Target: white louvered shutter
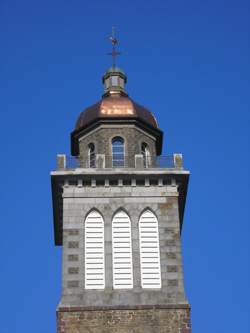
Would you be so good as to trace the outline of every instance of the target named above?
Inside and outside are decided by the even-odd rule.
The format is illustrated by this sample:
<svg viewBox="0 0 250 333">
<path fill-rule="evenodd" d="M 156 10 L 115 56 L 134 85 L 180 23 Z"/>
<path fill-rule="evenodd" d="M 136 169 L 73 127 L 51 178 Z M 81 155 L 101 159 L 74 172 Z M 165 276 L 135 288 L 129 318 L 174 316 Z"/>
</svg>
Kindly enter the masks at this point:
<svg viewBox="0 0 250 333">
<path fill-rule="evenodd" d="M 159 242 L 158 221 L 155 215 L 151 211 L 147 210 L 141 216 L 139 222 L 140 253 L 141 275 L 141 280 L 142 288 L 161 288 L 161 272 L 160 263 Z"/>
<path fill-rule="evenodd" d="M 114 289 L 129 289 L 133 288 L 133 279 L 132 256 L 131 233 L 131 222 L 129 216 L 123 211 L 119 211 L 114 217 L 112 223 L 112 245 L 113 257 L 113 285 Z"/>
<path fill-rule="evenodd" d="M 85 222 L 85 289 L 104 289 L 105 285 L 105 278 L 104 255 L 104 222 L 102 217 L 99 212 L 95 211 L 91 211 L 87 216 Z"/>
</svg>

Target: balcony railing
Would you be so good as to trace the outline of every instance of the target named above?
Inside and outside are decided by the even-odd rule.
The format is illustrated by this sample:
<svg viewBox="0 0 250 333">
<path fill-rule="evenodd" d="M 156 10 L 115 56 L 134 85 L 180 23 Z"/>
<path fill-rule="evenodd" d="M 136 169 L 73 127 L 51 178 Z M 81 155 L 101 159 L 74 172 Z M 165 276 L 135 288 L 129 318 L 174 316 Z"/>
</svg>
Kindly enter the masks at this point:
<svg viewBox="0 0 250 333">
<path fill-rule="evenodd" d="M 140 154 L 131 156 L 123 156 L 118 159 L 113 159 L 112 156 L 108 156 L 103 154 L 96 154 L 94 160 L 92 157 L 90 161 L 89 156 L 78 156 L 78 157 L 62 155 L 57 155 L 57 170 L 64 170 L 66 169 L 71 170 L 79 168 L 88 169 L 86 168 L 103 169 L 117 168 L 119 169 L 123 168 L 142 169 L 160 168 L 175 169 L 183 169 L 182 158 L 182 154 L 174 154 L 171 156 L 150 156 L 146 157 Z"/>
</svg>

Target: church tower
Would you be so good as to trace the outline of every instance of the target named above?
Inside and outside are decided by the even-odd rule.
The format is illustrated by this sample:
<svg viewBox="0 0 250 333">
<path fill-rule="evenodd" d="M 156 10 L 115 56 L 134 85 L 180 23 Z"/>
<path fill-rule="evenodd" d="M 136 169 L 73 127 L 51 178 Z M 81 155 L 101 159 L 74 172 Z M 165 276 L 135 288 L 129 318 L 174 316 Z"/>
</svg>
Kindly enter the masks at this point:
<svg viewBox="0 0 250 333">
<path fill-rule="evenodd" d="M 57 169 L 51 172 L 55 244 L 63 247 L 62 270 L 62 290 L 61 299 L 57 309 L 57 333 L 191 333 L 190 322 L 190 307 L 184 294 L 181 247 L 181 234 L 189 174 L 183 167 L 181 153 L 170 156 L 161 156 L 163 135 L 153 114 L 146 108 L 138 104 L 130 98 L 125 88 L 127 78 L 124 72 L 114 65 L 103 76 L 104 93 L 100 101 L 84 110 L 79 116 L 74 129 L 71 134 L 71 156 L 57 155 Z"/>
</svg>

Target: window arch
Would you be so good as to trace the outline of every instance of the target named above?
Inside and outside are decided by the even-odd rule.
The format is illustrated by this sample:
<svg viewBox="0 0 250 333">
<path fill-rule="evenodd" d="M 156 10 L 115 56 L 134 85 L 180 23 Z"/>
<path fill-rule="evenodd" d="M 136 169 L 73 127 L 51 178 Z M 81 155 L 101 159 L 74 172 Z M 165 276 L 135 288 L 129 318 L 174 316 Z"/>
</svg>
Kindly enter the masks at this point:
<svg viewBox="0 0 250 333">
<path fill-rule="evenodd" d="M 96 158 L 95 149 L 95 145 L 92 143 L 91 142 L 88 146 L 88 157 L 89 167 L 91 168 L 95 168 L 96 164 Z"/>
<path fill-rule="evenodd" d="M 147 168 L 150 166 L 150 152 L 147 144 L 143 142 L 141 145 L 141 153 L 143 156 L 143 165 L 146 169 Z"/>
<path fill-rule="evenodd" d="M 114 137 L 112 140 L 112 166 L 115 167 L 124 167 L 125 158 L 124 153 L 124 139 L 120 137 Z"/>
<path fill-rule="evenodd" d="M 141 282 L 142 288 L 161 288 L 161 274 L 160 259 L 159 242 L 158 221 L 157 217 L 149 210 L 144 211 L 139 220 L 139 228 L 140 250 L 140 255 L 141 277 Z"/>
<path fill-rule="evenodd" d="M 94 210 L 87 215 L 85 222 L 85 289 L 104 289 L 105 285 L 105 275 L 104 252 L 104 221 L 101 215 L 98 211 Z"/>
<path fill-rule="evenodd" d="M 113 285 L 114 289 L 129 289 L 133 288 L 133 278 L 132 255 L 131 230 L 131 222 L 129 217 L 125 211 L 121 210 L 114 215 L 112 222 L 112 241 L 113 275 Z"/>
</svg>

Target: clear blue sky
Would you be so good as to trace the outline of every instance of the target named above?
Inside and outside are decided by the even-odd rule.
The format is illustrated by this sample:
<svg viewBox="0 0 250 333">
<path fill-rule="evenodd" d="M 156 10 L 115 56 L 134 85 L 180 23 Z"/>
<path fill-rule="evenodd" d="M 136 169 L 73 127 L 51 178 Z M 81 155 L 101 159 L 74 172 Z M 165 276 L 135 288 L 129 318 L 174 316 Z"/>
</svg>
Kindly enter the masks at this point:
<svg viewBox="0 0 250 333">
<path fill-rule="evenodd" d="M 1 53 L 0 98 L 1 124 L 1 240 L 0 244 L 1 262 L 0 270 L 1 290 L 0 312 L 1 316 L 0 333 L 55 333 L 55 309 L 60 297 L 61 277 L 61 249 L 54 247 L 50 181 L 49 172 L 54 168 L 57 153 L 69 153 L 70 141 L 69 135 L 81 110 L 97 101 L 102 93 L 101 76 L 112 62 L 106 54 L 111 49 L 107 38 L 114 23 L 118 28 L 122 55 L 117 62 L 128 74 L 128 90 L 131 97 L 153 111 L 164 134 L 164 155 L 182 151 L 186 168 L 191 169 L 191 175 L 182 236 L 186 293 L 192 307 L 193 333 L 223 333 L 248 332 L 249 300 L 249 174 L 249 10 L 246 0 L 138 1 L 86 1 L 82 0 L 65 1 L 0 0 Z"/>
</svg>

